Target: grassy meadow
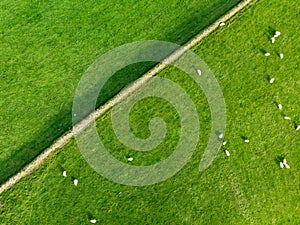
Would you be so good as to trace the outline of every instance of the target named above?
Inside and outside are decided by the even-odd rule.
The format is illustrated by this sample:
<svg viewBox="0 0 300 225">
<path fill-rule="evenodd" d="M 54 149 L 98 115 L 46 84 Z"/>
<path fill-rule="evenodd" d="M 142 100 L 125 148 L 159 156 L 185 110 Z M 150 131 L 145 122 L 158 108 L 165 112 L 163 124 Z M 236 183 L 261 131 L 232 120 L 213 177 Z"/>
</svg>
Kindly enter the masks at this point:
<svg viewBox="0 0 300 225">
<path fill-rule="evenodd" d="M 83 158 L 78 149 L 74 139 L 51 157 L 37 170 L 22 180 L 0 196 L 0 224 L 89 224 L 89 218 L 97 218 L 97 224 L 256 224 L 300 224 L 300 160 L 299 156 L 300 132 L 295 130 L 295 124 L 300 124 L 300 109 L 299 44 L 300 31 L 297 29 L 300 7 L 298 3 L 284 0 L 260 0 L 230 20 L 193 49 L 209 66 L 214 73 L 223 91 L 227 110 L 226 147 L 232 155 L 228 158 L 223 151 L 219 152 L 212 165 L 205 171 L 199 172 L 198 168 L 200 160 L 207 142 L 210 129 L 210 112 L 206 99 L 201 90 L 185 73 L 173 67 L 168 67 L 157 75 L 173 80 L 185 89 L 195 104 L 199 115 L 200 131 L 199 142 L 193 156 L 183 169 L 174 176 L 161 183 L 144 187 L 135 187 L 120 185 L 112 182 L 94 172 Z M 168 128 L 166 140 L 154 150 L 146 153 L 132 151 L 121 144 L 114 135 L 110 119 L 110 111 L 97 121 L 98 132 L 105 145 L 116 158 L 126 163 L 128 155 L 133 156 L 135 165 L 149 165 L 164 159 L 171 154 L 180 134 L 178 126 L 179 119 L 174 108 L 163 100 L 149 98 L 133 107 L 130 117 L 133 133 L 142 138 L 148 137 L 149 133 L 147 121 L 153 116 L 159 116 L 166 121 Z M 280 169 L 278 159 L 286 157 L 291 169 Z M 282 32 L 274 44 L 270 43 L 274 30 Z M 73 186 L 72 181 L 75 177 L 79 180 L 78 187 Z M 62 175 L 62 168 L 69 173 L 65 179 Z M 280 112 L 275 103 L 280 103 L 284 106 Z M 270 84 L 269 77 L 275 77 L 275 82 Z M 245 143 L 242 137 L 247 137 L 251 143 Z M 284 58 L 280 59 L 277 53 L 284 53 Z M 270 57 L 264 56 L 264 51 L 270 52 Z M 289 116 L 292 120 L 284 120 L 282 116 Z"/>
<path fill-rule="evenodd" d="M 118 46 L 128 43 L 141 40 L 163 40 L 182 44 L 186 42 L 201 30 L 206 27 L 235 5 L 240 0 L 233 0 L 191 1 L 187 2 L 177 1 L 149 1 L 145 2 L 133 0 L 127 1 L 85 1 L 84 3 L 65 0 L 61 1 L 27 1 L 21 0 L 13 1 L 5 0 L 0 2 L 0 84 L 1 88 L 0 95 L 0 128 L 1 132 L 0 141 L 0 184 L 18 171 L 42 151 L 52 144 L 54 140 L 71 128 L 71 109 L 75 90 L 80 78 L 91 63 L 106 52 Z M 153 63 L 145 63 L 137 66 L 135 65 L 127 68 L 118 73 L 108 82 L 99 99 L 98 104 L 102 104 L 126 85 L 137 78 L 151 67 Z"/>
</svg>

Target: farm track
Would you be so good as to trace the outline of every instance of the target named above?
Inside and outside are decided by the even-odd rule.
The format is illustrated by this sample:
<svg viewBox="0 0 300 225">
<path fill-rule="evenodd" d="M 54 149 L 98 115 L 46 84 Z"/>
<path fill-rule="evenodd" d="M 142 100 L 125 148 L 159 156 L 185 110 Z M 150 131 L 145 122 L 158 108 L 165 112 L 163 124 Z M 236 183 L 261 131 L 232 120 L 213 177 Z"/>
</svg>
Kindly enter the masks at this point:
<svg viewBox="0 0 300 225">
<path fill-rule="evenodd" d="M 169 64 L 173 62 L 181 56 L 188 50 L 196 45 L 204 38 L 210 34 L 218 28 L 220 23 L 228 20 L 251 3 L 252 4 L 258 0 L 244 0 L 237 5 L 204 30 L 203 30 L 179 49 L 180 50 L 176 51 L 168 57 L 161 63 L 156 66 L 134 82 L 122 90 L 115 96 L 98 109 L 93 112 L 89 116 L 79 123 L 73 127 L 73 129 L 69 131 L 61 137 L 54 142 L 49 148 L 45 149 L 42 153 L 15 175 L 13 176 L 0 187 L 0 195 L 15 184 L 20 180 L 32 172 L 40 166 L 43 162 L 48 157 L 59 148 L 63 146 L 72 138 L 77 134 L 83 130 L 88 127 L 91 122 L 98 118 L 115 105 L 124 99 L 130 94 L 139 88 L 148 81 L 156 74 L 162 70 Z"/>
</svg>

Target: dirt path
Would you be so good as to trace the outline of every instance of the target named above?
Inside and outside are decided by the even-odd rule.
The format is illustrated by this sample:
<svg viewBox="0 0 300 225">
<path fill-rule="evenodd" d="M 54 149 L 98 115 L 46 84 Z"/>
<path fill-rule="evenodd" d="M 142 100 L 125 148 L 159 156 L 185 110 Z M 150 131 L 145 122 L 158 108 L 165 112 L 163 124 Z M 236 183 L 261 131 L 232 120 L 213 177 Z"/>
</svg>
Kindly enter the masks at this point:
<svg viewBox="0 0 300 225">
<path fill-rule="evenodd" d="M 188 50 L 200 42 L 204 38 L 218 28 L 221 22 L 225 22 L 232 17 L 241 10 L 251 3 L 253 3 L 257 0 L 244 0 L 228 12 L 207 28 L 202 31 L 183 46 L 180 50 L 175 52 L 159 64 L 130 85 L 124 89 L 118 94 L 101 107 L 92 113 L 85 119 L 74 127 L 64 135 L 55 141 L 53 145 L 48 148 L 18 173 L 12 177 L 0 187 L 0 194 L 1 194 L 16 183 L 21 179 L 29 174 L 39 167 L 46 158 L 52 153 L 64 145 L 76 134 L 87 127 L 90 123 L 102 115 L 117 103 L 121 101 L 125 98 L 131 93 L 139 88 L 156 74 L 163 69 L 169 64 L 177 59 Z"/>
</svg>

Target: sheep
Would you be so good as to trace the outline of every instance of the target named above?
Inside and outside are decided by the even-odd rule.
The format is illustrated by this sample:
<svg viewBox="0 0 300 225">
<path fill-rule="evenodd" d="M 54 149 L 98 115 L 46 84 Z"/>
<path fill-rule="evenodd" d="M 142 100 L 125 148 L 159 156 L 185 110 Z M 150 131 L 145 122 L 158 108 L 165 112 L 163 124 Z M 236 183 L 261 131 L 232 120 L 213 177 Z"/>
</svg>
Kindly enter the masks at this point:
<svg viewBox="0 0 300 225">
<path fill-rule="evenodd" d="M 65 171 L 63 171 L 63 175 L 62 173 L 63 177 L 65 177 L 67 176 L 67 172 Z"/>
<path fill-rule="evenodd" d="M 275 37 L 272 37 L 271 39 L 271 43 L 275 43 Z"/>
<path fill-rule="evenodd" d="M 221 141 L 224 137 L 224 134 L 222 133 L 221 132 L 218 136 Z"/>
<path fill-rule="evenodd" d="M 281 161 L 280 164 L 280 168 L 284 168 L 284 165 Z"/>
<path fill-rule="evenodd" d="M 201 70 L 197 69 L 197 72 L 200 77 L 202 74 Z"/>
<path fill-rule="evenodd" d="M 287 168 L 289 169 L 291 167 L 287 164 L 287 160 L 285 159 L 284 158 L 282 164 Z"/>
<path fill-rule="evenodd" d="M 284 55 L 285 54 L 281 53 L 279 55 L 280 59 L 283 59 Z"/>
<path fill-rule="evenodd" d="M 275 78 L 271 78 L 270 81 L 271 85 L 273 82 L 274 84 Z"/>
<path fill-rule="evenodd" d="M 126 159 L 130 162 L 133 161 L 133 157 L 128 157 L 128 159 Z"/>
<path fill-rule="evenodd" d="M 92 219 L 89 221 L 93 224 L 94 224 L 98 221 L 96 219 Z"/>
<path fill-rule="evenodd" d="M 229 157 L 230 156 L 230 152 L 228 150 L 224 150 L 224 151 L 227 157 L 228 156 Z"/>
<path fill-rule="evenodd" d="M 278 109 L 281 110 L 282 110 L 283 107 L 282 104 L 278 104 Z"/>
<path fill-rule="evenodd" d="M 269 55 L 270 57 L 270 53 L 268 52 L 267 51 L 264 55 L 268 57 Z"/>
<path fill-rule="evenodd" d="M 288 164 L 284 164 L 284 166 L 288 169 L 290 169 L 290 166 Z"/>
<path fill-rule="evenodd" d="M 76 187 L 78 184 L 78 180 L 76 179 L 74 179 L 73 182 Z"/>
<path fill-rule="evenodd" d="M 274 35 L 275 38 L 280 36 L 281 34 L 281 32 L 277 31 L 276 31 Z"/>
</svg>

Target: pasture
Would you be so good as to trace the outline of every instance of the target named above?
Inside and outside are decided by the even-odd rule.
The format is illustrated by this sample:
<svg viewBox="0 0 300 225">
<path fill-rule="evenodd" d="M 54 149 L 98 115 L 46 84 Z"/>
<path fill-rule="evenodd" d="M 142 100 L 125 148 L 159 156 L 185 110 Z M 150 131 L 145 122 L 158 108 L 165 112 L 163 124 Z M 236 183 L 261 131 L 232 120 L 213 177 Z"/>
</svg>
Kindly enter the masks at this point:
<svg viewBox="0 0 300 225">
<path fill-rule="evenodd" d="M 151 186 L 139 187 L 124 186 L 110 181 L 94 172 L 83 158 L 74 139 L 45 161 L 43 165 L 0 196 L 0 224 L 42 224 L 77 224 L 89 224 L 89 219 L 96 218 L 98 224 L 285 224 L 300 224 L 300 161 L 299 157 L 300 131 L 295 131 L 295 125 L 300 123 L 300 111 L 299 44 L 300 31 L 297 29 L 300 6 L 297 2 L 274 0 L 261 0 L 240 13 L 192 49 L 197 54 L 207 63 L 214 73 L 224 94 L 227 112 L 227 127 L 224 139 L 228 142 L 218 154 L 212 165 L 205 171 L 199 172 L 198 168 L 210 131 L 210 111 L 204 95 L 199 87 L 182 71 L 170 66 L 157 75 L 173 80 L 185 89 L 195 104 L 199 115 L 200 133 L 197 148 L 192 158 L 180 172 L 163 182 Z M 146 138 L 150 135 L 147 121 L 154 116 L 162 117 L 169 127 L 165 141 L 150 153 L 136 152 L 123 146 L 113 132 L 109 111 L 97 121 L 97 128 L 100 136 L 112 155 L 127 164 L 127 156 L 133 156 L 133 165 L 149 165 L 164 159 L 171 153 L 179 138 L 179 123 L 178 116 L 170 104 L 161 99 L 150 98 L 136 104 L 130 115 L 131 130 L 137 137 Z M 290 164 L 291 169 L 280 169 L 279 162 L 284 156 Z M 276 30 L 282 33 L 272 44 L 271 38 Z M 230 158 L 223 152 L 224 148 L 230 151 Z M 78 186 L 74 186 L 71 181 L 78 178 Z M 67 177 L 62 177 L 62 169 L 67 170 Z M 283 106 L 282 110 L 277 109 L 279 102 Z M 270 57 L 265 57 L 264 52 L 270 52 Z M 280 60 L 279 53 L 284 53 L 284 58 Z M 244 142 L 243 137 L 250 139 L 249 143 Z M 283 116 L 289 116 L 292 120 L 285 120 Z M 275 78 L 274 82 L 270 84 L 270 78 Z"/>
<path fill-rule="evenodd" d="M 1 113 L 0 128 L 1 132 L 0 141 L 0 184 L 18 171 L 51 144 L 64 133 L 71 128 L 71 111 L 74 92 L 82 74 L 94 60 L 106 52 L 118 46 L 134 41 L 158 39 L 183 44 L 196 34 L 215 20 L 236 4 L 239 0 L 190 1 L 189 3 L 176 1 L 121 1 L 99 2 L 89 1 L 84 3 L 69 1 L 40 2 L 14 1 L 3 0 L 0 4 L 0 42 L 1 88 L 0 97 Z M 99 98 L 98 105 L 102 104 L 126 85 L 137 78 L 151 67 L 154 63 L 145 63 L 138 66 L 132 66 L 116 74 L 107 84 Z"/>
</svg>

